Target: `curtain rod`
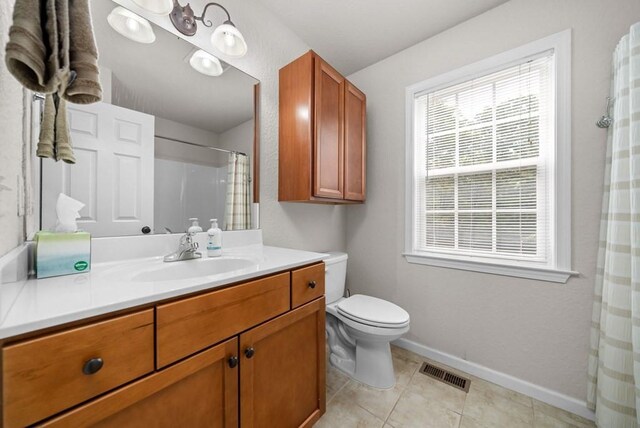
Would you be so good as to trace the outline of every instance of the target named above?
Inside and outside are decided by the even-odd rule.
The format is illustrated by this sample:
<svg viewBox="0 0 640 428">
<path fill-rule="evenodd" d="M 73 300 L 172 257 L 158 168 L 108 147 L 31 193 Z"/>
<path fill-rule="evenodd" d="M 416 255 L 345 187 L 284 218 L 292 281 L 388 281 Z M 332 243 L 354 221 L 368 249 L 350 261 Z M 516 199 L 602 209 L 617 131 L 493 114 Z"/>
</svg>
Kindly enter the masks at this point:
<svg viewBox="0 0 640 428">
<path fill-rule="evenodd" d="M 241 155 L 248 156 L 247 154 L 242 152 L 223 149 L 222 149 L 215 147 L 185 141 L 169 137 L 167 137 L 159 135 L 154 135 L 154 137 L 171 141 L 189 145 L 204 148 L 223 152 L 230 153 L 235 153 Z"/>
</svg>

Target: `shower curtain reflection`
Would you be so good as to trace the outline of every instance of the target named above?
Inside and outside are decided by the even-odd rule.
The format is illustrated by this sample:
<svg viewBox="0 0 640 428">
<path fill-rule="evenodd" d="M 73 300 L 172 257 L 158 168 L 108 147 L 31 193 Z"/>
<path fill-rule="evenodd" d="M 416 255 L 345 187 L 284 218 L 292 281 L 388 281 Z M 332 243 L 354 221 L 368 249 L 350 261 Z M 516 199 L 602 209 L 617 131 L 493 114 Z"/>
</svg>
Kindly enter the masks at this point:
<svg viewBox="0 0 640 428">
<path fill-rule="evenodd" d="M 249 166 L 248 156 L 244 154 L 232 152 L 229 156 L 227 179 L 226 207 L 225 212 L 225 230 L 242 230 L 251 228 L 251 204 Z"/>
</svg>

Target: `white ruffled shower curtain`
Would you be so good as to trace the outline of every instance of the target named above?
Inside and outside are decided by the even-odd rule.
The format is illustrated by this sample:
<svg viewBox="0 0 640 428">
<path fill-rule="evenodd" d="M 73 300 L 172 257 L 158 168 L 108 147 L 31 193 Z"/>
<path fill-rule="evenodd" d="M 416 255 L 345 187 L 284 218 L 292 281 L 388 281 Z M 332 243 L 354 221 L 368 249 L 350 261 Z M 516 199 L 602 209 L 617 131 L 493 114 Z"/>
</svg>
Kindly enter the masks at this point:
<svg viewBox="0 0 640 428">
<path fill-rule="evenodd" d="M 249 163 L 248 156 L 239 153 L 231 152 L 229 156 L 227 179 L 227 186 L 225 216 L 225 230 L 243 230 L 251 228 L 251 211 Z"/>
<path fill-rule="evenodd" d="M 588 406 L 596 411 L 596 422 L 599 427 L 640 427 L 640 22 L 631 27 L 629 34 L 622 38 L 615 51 L 613 61 L 613 74 L 611 96 L 613 100 L 613 121 L 608 134 L 605 182 L 591 334 L 591 348 L 589 358 Z"/>
</svg>

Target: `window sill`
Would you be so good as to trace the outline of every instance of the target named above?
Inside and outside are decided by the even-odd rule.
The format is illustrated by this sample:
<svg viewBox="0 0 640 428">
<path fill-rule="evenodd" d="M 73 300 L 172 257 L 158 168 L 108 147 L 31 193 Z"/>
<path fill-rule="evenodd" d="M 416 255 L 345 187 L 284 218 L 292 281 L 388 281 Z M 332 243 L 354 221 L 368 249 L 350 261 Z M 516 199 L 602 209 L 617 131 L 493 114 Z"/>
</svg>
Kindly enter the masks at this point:
<svg viewBox="0 0 640 428">
<path fill-rule="evenodd" d="M 542 281 L 560 283 L 566 283 L 570 277 L 579 275 L 579 272 L 553 269 L 495 263 L 480 262 L 476 261 L 454 259 L 445 257 L 412 253 L 403 253 L 403 255 L 409 263 L 418 264 L 455 269 L 499 275 L 531 279 Z"/>
</svg>

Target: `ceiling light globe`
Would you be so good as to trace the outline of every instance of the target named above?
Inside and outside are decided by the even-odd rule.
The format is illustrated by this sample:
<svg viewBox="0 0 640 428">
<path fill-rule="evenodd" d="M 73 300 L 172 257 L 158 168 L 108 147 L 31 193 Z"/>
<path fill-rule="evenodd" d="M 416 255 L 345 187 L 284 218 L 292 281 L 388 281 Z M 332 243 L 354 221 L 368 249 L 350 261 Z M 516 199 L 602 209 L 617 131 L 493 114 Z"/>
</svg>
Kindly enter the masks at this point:
<svg viewBox="0 0 640 428">
<path fill-rule="evenodd" d="M 238 58 L 244 56 L 247 51 L 247 45 L 241 32 L 229 21 L 227 21 L 215 29 L 211 37 L 211 42 L 213 46 L 221 52 L 230 57 Z"/>
<path fill-rule="evenodd" d="M 133 0 L 134 3 L 143 9 L 152 13 L 160 15 L 168 15 L 173 9 L 173 0 Z"/>
<path fill-rule="evenodd" d="M 120 6 L 118 6 L 111 11 L 111 12 L 107 17 L 108 24 L 117 32 L 123 36 L 133 41 L 146 44 L 155 42 L 156 37 L 151 24 L 147 20 Z"/>
<path fill-rule="evenodd" d="M 191 57 L 189 61 L 190 65 L 197 71 L 205 75 L 210 76 L 216 77 L 221 75 L 224 71 L 220 62 L 219 59 L 208 53 L 202 50 L 197 50 Z"/>
</svg>

